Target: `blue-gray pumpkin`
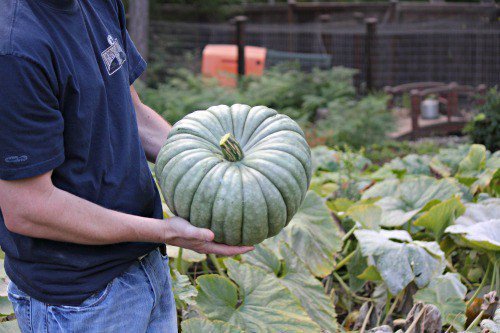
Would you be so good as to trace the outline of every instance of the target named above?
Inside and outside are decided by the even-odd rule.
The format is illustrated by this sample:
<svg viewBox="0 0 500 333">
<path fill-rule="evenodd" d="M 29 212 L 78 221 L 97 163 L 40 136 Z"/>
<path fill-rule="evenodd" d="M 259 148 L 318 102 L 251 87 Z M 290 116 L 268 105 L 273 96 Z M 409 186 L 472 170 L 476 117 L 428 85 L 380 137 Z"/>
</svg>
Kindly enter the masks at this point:
<svg viewBox="0 0 500 333">
<path fill-rule="evenodd" d="M 173 213 L 187 220 L 194 226 L 211 229 L 214 233 L 216 242 L 232 245 L 253 245 L 275 235 L 285 227 L 297 211 L 304 198 L 311 179 L 311 153 L 303 132 L 295 121 L 285 115 L 279 114 L 274 110 L 263 106 L 251 107 L 247 105 L 236 104 L 231 106 L 221 105 L 191 113 L 174 125 L 165 144 L 158 155 L 155 167 L 155 172 L 166 203 Z"/>
</svg>

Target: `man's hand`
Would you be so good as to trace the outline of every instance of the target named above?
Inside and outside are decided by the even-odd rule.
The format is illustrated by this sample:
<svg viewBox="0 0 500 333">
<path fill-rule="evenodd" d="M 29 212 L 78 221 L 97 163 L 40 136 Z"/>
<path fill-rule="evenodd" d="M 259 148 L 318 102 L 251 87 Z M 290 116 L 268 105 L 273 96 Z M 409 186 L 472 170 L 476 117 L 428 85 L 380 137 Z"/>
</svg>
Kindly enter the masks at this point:
<svg viewBox="0 0 500 333">
<path fill-rule="evenodd" d="M 166 243 L 172 245 L 196 251 L 196 252 L 206 254 L 210 253 L 229 256 L 245 253 L 254 249 L 252 246 L 230 246 L 213 242 L 214 237 L 214 233 L 208 229 L 198 228 L 192 225 L 184 219 L 177 217 L 167 218 L 167 222 L 165 234 Z"/>
</svg>

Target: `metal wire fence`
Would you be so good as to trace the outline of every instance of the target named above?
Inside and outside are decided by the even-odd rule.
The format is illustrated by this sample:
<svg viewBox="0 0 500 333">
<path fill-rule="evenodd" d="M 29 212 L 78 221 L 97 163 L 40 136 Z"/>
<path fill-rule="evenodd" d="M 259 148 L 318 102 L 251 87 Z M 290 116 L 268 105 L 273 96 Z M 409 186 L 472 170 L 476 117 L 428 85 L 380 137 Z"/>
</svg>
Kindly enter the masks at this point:
<svg viewBox="0 0 500 333">
<path fill-rule="evenodd" d="M 489 86 L 499 85 L 500 81 L 500 26 L 498 22 L 493 23 L 467 24 L 455 21 L 436 21 L 427 23 L 377 24 L 373 38 L 369 57 L 366 53 L 367 32 L 365 24 L 319 23 L 297 24 L 247 24 L 245 31 L 245 45 L 268 47 L 268 57 L 266 66 L 288 61 L 297 61 L 305 71 L 314 67 L 344 66 L 359 69 L 358 82 L 365 82 L 367 78 L 367 66 L 371 67 L 371 74 L 374 87 L 380 88 L 384 86 L 420 81 L 456 82 L 469 85 L 485 84 Z M 153 21 L 151 25 L 151 47 L 152 61 L 160 62 L 168 68 L 198 65 L 201 61 L 201 53 L 206 44 L 235 44 L 234 26 L 230 24 L 214 24 Z M 188 61 L 184 60 L 186 52 L 195 56 Z"/>
</svg>

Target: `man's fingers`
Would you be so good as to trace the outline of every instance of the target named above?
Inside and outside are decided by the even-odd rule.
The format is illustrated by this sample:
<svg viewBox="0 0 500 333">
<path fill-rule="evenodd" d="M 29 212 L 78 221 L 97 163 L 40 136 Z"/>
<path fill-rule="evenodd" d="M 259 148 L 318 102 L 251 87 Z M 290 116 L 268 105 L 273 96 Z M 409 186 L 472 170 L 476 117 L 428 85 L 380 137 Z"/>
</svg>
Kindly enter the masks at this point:
<svg viewBox="0 0 500 333">
<path fill-rule="evenodd" d="M 254 246 L 232 246 L 221 244 L 211 242 L 204 245 L 204 251 L 208 253 L 219 254 L 219 255 L 230 256 L 241 254 L 254 250 Z"/>
</svg>

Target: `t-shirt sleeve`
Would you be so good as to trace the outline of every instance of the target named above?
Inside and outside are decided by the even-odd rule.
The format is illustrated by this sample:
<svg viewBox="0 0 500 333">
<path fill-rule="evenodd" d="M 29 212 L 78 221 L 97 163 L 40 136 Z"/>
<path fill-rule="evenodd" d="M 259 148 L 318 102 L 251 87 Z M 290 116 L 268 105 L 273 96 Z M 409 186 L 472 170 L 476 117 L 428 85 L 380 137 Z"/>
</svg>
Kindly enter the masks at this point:
<svg viewBox="0 0 500 333">
<path fill-rule="evenodd" d="M 137 78 L 144 72 L 147 66 L 146 61 L 142 57 L 137 49 L 130 36 L 127 30 L 125 28 L 125 43 L 124 41 L 128 62 L 129 82 L 131 86 Z"/>
<path fill-rule="evenodd" d="M 0 117 L 0 179 L 7 180 L 14 180 L 32 177 L 43 174 L 55 168 L 64 162 L 64 142 L 63 138 L 64 122 L 56 95 L 53 90 L 47 75 L 43 68 L 30 60 L 12 55 L 0 55 Z"/>
</svg>

